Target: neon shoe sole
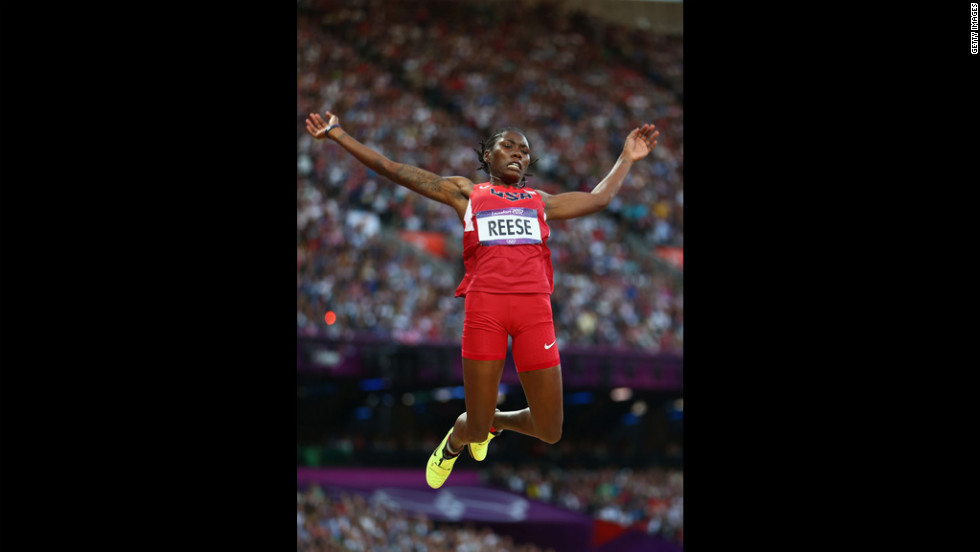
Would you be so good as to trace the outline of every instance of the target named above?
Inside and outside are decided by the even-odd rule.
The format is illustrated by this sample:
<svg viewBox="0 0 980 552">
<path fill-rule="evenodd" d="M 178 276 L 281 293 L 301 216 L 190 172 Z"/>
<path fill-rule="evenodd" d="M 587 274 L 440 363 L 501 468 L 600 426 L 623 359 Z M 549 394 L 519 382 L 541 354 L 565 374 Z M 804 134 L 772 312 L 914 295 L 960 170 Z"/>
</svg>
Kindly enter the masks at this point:
<svg viewBox="0 0 980 552">
<path fill-rule="evenodd" d="M 469 443 L 467 447 L 471 457 L 478 461 L 482 461 L 486 458 L 488 445 L 489 443 L 496 435 L 492 433 L 488 433 L 487 439 L 481 443 Z"/>
<path fill-rule="evenodd" d="M 426 469 L 426 481 L 431 488 L 436 489 L 442 486 L 450 474 L 455 463 L 459 456 L 452 458 L 445 458 L 442 453 L 446 445 L 447 440 L 452 432 L 451 428 L 434 452 L 430 455 Z"/>
</svg>

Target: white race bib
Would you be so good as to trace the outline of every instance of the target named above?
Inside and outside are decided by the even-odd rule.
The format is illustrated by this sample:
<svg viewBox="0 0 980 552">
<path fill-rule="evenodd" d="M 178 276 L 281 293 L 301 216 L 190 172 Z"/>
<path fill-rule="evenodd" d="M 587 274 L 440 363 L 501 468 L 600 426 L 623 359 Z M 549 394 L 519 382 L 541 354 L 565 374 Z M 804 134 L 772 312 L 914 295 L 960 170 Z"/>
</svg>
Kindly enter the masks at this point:
<svg viewBox="0 0 980 552">
<path fill-rule="evenodd" d="M 481 245 L 487 246 L 500 245 L 536 244 L 542 243 L 540 227 L 535 209 L 514 207 L 503 209 L 484 211 L 476 213 L 476 222 Z"/>
</svg>

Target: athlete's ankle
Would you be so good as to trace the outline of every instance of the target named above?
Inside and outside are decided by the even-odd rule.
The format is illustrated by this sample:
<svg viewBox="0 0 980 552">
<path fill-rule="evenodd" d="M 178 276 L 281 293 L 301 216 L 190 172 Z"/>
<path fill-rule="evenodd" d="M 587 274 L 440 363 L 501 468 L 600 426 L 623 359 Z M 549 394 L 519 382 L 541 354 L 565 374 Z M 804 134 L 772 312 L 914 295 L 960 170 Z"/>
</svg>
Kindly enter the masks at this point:
<svg viewBox="0 0 980 552">
<path fill-rule="evenodd" d="M 459 455 L 462 451 L 465 445 L 461 446 L 459 450 L 453 452 L 451 445 L 451 434 L 450 438 L 446 440 L 446 444 L 444 448 L 443 453 L 444 457 L 449 458 L 453 458 Z"/>
</svg>

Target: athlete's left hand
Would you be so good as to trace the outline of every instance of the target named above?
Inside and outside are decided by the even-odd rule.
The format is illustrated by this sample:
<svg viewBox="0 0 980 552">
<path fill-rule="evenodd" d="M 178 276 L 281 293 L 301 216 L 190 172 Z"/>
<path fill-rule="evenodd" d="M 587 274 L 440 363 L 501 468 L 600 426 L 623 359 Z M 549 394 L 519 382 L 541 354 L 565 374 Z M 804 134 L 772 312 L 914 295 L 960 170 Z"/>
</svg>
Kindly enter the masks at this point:
<svg viewBox="0 0 980 552">
<path fill-rule="evenodd" d="M 647 156 L 657 144 L 656 136 L 659 136 L 659 131 L 655 130 L 655 125 L 651 124 L 644 124 L 644 125 L 631 131 L 626 140 L 623 151 L 623 155 L 632 161 L 637 161 Z"/>
</svg>

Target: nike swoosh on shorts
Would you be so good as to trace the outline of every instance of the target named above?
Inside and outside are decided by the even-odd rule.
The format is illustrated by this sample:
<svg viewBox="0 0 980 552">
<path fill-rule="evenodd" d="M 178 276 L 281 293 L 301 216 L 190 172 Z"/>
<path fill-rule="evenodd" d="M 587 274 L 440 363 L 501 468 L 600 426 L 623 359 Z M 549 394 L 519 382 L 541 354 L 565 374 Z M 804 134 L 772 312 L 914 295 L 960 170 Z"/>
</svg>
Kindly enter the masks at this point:
<svg viewBox="0 0 980 552">
<path fill-rule="evenodd" d="M 556 341 L 549 345 L 544 345 L 545 350 L 546 349 L 549 349 L 556 344 Z"/>
</svg>

